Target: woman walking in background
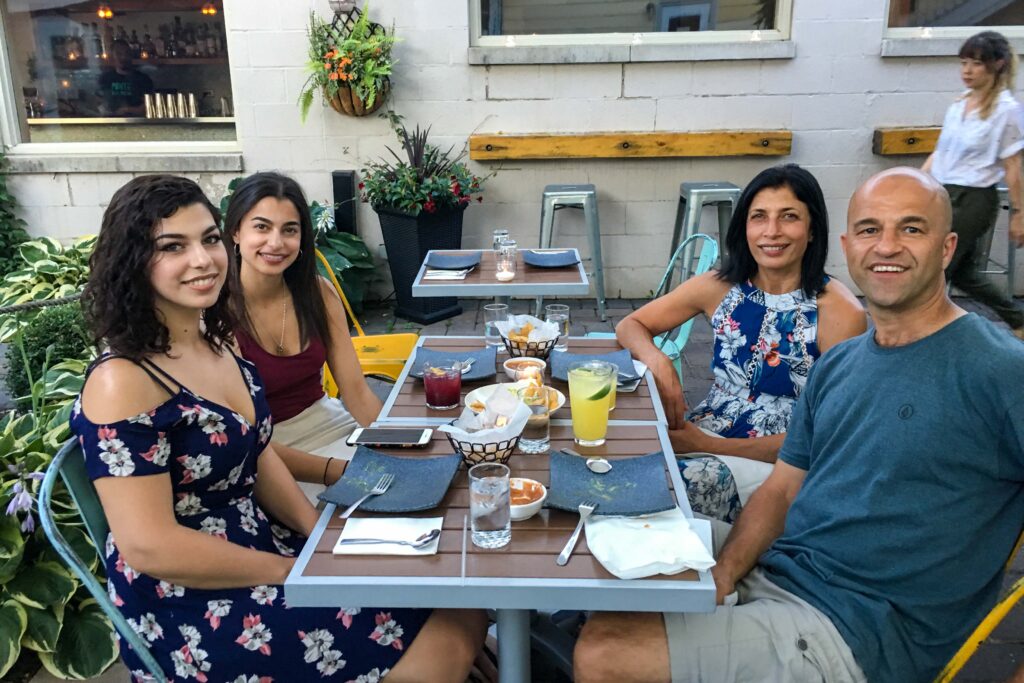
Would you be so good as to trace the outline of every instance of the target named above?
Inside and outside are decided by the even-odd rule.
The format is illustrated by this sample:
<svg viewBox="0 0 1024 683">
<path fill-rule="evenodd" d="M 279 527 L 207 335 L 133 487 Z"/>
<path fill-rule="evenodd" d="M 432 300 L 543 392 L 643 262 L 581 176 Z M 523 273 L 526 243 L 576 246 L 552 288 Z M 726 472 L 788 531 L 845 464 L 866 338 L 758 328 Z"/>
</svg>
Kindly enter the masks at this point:
<svg viewBox="0 0 1024 683">
<path fill-rule="evenodd" d="M 1022 193 L 1022 150 L 1024 146 L 1024 112 L 1011 94 L 1016 72 L 1017 58 L 1005 37 L 995 31 L 984 31 L 969 38 L 959 50 L 961 77 L 967 89 L 947 110 L 937 147 L 922 167 L 947 187 L 953 207 L 953 231 L 959 235 L 955 253 L 946 271 L 947 282 L 989 307 L 1012 328 L 1015 335 L 1024 339 L 1024 311 L 979 271 L 979 262 L 988 256 L 980 251 L 982 238 L 993 229 L 999 210 L 997 184 L 1004 178 L 1009 191 L 1010 219 L 1008 239 L 1024 247 L 1024 197 Z"/>
</svg>

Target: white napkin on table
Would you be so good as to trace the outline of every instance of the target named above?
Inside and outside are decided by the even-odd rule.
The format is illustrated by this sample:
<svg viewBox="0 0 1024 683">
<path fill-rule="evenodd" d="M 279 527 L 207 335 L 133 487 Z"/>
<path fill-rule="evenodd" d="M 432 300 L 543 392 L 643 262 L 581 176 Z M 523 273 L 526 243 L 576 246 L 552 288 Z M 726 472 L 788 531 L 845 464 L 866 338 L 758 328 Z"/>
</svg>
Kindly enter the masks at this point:
<svg viewBox="0 0 1024 683">
<path fill-rule="evenodd" d="M 414 548 L 410 546 L 384 543 L 366 544 L 340 544 L 341 540 L 348 538 L 375 538 L 411 541 L 432 530 L 442 528 L 443 517 L 412 518 L 373 517 L 375 518 L 351 518 L 347 520 L 338 542 L 333 549 L 333 554 L 344 555 L 432 555 L 437 553 L 440 537 L 422 548 Z"/>
<path fill-rule="evenodd" d="M 715 564 L 714 559 L 680 509 L 677 507 L 663 512 L 635 517 L 591 515 L 585 522 L 587 544 L 591 552 L 609 572 L 622 579 L 633 579 L 659 574 L 672 575 L 688 569 L 707 570 Z"/>
<path fill-rule="evenodd" d="M 427 269 L 422 279 L 427 280 L 464 280 L 468 273 L 473 269 L 456 270 L 458 271 L 448 270 L 441 270 Z"/>
</svg>

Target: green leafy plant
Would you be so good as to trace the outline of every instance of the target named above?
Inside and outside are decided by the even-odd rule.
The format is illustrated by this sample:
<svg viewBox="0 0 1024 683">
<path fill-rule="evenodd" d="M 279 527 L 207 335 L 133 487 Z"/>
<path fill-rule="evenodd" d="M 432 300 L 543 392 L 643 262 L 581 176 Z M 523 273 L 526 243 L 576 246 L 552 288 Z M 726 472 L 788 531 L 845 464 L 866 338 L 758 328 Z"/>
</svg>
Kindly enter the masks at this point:
<svg viewBox="0 0 1024 683">
<path fill-rule="evenodd" d="M 117 659 L 118 647 L 112 625 L 76 577 L 65 567 L 36 524 L 38 490 L 45 471 L 58 449 L 70 436 L 68 421 L 74 398 L 79 393 L 84 381 L 85 361 L 65 361 L 48 368 L 54 349 L 50 346 L 40 375 L 32 384 L 30 411 L 21 415 L 13 411 L 0 417 L 0 505 L 5 513 L 0 515 L 0 677 L 15 664 L 23 649 L 34 650 L 45 668 L 59 678 L 85 679 L 99 675 Z M 103 572 L 98 553 L 84 529 L 84 525 L 68 492 L 58 483 L 52 501 L 53 517 L 62 534 L 102 581 Z M 25 346 L 19 334 L 14 343 L 25 357 Z"/>
<path fill-rule="evenodd" d="M 30 237 L 25 229 L 25 222 L 16 216 L 17 201 L 7 186 L 7 168 L 8 162 L 0 147 L 0 278 L 18 267 L 19 263 L 17 248 L 20 244 L 29 241 Z"/>
<path fill-rule="evenodd" d="M 88 262 L 96 240 L 96 236 L 86 236 L 65 247 L 54 239 L 46 237 L 21 244 L 18 248 L 20 261 L 18 269 L 8 273 L 0 283 L 0 307 L 39 301 L 63 298 L 80 292 L 88 278 L 89 268 Z M 18 330 L 25 326 L 33 316 L 28 314 L 0 316 L 0 342 L 9 342 Z"/>
<path fill-rule="evenodd" d="M 383 158 L 367 164 L 362 173 L 362 181 L 359 185 L 363 200 L 368 202 L 375 208 L 390 208 L 413 214 L 423 211 L 434 213 L 440 209 L 467 205 L 476 196 L 477 201 L 483 201 L 479 194 L 484 183 L 490 176 L 478 177 L 462 161 L 466 153 L 465 149 L 453 155 L 454 145 L 445 152 L 428 142 L 430 128 L 422 130 L 417 126 L 411 133 L 402 122 L 401 117 L 389 112 L 391 123 L 405 154 L 404 158 L 388 146 L 392 159 Z"/>
<path fill-rule="evenodd" d="M 366 109 L 371 109 L 386 92 L 394 61 L 391 54 L 395 39 L 393 27 L 390 31 L 369 21 L 368 6 L 364 5 L 356 20 L 347 24 L 330 24 L 311 12 L 307 33 L 309 42 L 307 70 L 309 75 L 299 99 L 302 121 L 306 119 L 316 93 L 320 92 L 326 102 L 331 102 L 343 89 L 351 88 Z"/>
<path fill-rule="evenodd" d="M 39 312 L 22 330 L 20 345 L 8 345 L 6 355 L 8 372 L 4 380 L 11 396 L 23 400 L 28 397 L 32 386 L 31 377 L 39 377 L 45 364 L 48 347 L 52 341 L 52 356 L 58 359 L 88 361 L 94 355 L 80 305 L 75 303 L 46 308 Z M 24 359 L 21 355 L 24 348 Z M 23 361 L 28 363 L 25 368 Z"/>
</svg>

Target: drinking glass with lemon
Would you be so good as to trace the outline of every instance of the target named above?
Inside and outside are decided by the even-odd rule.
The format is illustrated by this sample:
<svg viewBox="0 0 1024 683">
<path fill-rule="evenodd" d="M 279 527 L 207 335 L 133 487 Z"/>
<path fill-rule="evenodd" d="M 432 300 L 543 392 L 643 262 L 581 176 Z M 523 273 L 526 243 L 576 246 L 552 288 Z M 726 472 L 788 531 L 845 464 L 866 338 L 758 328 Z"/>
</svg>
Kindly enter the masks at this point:
<svg viewBox="0 0 1024 683">
<path fill-rule="evenodd" d="M 607 432 L 609 411 L 612 404 L 617 378 L 617 368 L 614 364 L 598 360 L 589 360 L 570 363 L 568 374 L 568 378 L 574 437 L 576 444 L 586 447 L 603 446 Z"/>
</svg>

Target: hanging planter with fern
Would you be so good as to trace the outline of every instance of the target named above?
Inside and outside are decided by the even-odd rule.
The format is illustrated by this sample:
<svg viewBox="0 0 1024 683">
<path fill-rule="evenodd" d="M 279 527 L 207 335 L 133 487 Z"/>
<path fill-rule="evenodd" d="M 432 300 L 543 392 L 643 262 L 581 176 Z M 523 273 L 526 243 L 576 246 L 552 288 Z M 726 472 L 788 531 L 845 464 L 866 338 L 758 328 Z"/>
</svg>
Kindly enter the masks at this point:
<svg viewBox="0 0 1024 683">
<path fill-rule="evenodd" d="M 304 122 L 317 92 L 337 112 L 353 116 L 364 116 L 372 113 L 382 106 L 390 90 L 390 78 L 394 61 L 390 52 L 396 40 L 393 28 L 389 30 L 369 20 L 366 5 L 361 12 L 358 8 L 337 14 L 330 24 L 312 12 L 307 32 L 309 43 L 309 60 L 306 66 L 309 75 L 299 99 L 302 118 Z"/>
</svg>

